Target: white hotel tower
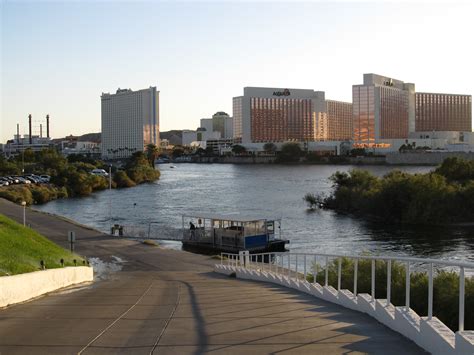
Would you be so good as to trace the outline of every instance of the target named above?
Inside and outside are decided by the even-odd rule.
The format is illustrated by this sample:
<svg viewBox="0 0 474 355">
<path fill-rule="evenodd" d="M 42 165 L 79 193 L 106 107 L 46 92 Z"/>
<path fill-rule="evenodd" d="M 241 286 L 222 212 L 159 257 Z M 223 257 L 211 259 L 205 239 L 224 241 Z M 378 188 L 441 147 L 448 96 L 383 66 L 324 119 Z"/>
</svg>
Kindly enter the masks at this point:
<svg viewBox="0 0 474 355">
<path fill-rule="evenodd" d="M 108 159 L 119 158 L 125 158 L 137 151 L 143 151 L 146 146 L 151 143 L 159 145 L 159 91 L 154 87 L 149 87 L 151 88 L 134 91 L 130 89 L 117 89 L 116 94 L 102 93 L 101 98 L 101 115 L 102 135 L 101 144 L 102 158 Z"/>
</svg>

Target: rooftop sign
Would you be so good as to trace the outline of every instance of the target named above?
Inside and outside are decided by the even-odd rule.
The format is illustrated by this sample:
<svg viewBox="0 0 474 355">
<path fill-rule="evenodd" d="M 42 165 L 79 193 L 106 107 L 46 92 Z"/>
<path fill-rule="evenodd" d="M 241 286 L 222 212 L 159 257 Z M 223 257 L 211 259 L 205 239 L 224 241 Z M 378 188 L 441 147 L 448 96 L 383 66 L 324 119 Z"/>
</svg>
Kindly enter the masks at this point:
<svg viewBox="0 0 474 355">
<path fill-rule="evenodd" d="M 290 96 L 290 92 L 289 89 L 285 89 L 282 91 L 277 91 L 273 92 L 273 96 Z"/>
</svg>

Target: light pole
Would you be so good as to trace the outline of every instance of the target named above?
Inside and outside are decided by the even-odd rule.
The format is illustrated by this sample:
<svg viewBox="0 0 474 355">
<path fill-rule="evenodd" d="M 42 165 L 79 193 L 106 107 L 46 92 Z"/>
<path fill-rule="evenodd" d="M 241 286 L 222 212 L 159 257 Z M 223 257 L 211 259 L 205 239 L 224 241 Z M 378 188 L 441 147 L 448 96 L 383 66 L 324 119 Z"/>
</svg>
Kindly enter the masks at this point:
<svg viewBox="0 0 474 355">
<path fill-rule="evenodd" d="M 24 201 L 22 201 L 21 204 L 23 207 L 23 226 L 26 226 L 26 202 Z"/>
<path fill-rule="evenodd" d="M 112 224 L 112 210 L 111 206 L 112 204 L 111 199 L 112 195 L 111 197 L 112 190 L 111 192 L 112 186 L 112 166 L 110 163 L 109 168 L 109 221 L 110 227 Z"/>
</svg>

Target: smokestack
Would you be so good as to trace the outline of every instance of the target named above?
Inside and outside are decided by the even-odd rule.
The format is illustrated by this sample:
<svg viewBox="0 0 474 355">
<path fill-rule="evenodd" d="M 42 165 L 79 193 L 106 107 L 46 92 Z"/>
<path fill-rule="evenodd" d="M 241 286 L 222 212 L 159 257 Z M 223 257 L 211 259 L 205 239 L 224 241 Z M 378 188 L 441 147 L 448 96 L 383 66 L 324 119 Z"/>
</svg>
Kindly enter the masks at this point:
<svg viewBox="0 0 474 355">
<path fill-rule="evenodd" d="M 15 143 L 19 144 L 20 142 L 19 128 L 19 124 L 17 124 L 17 142 Z"/>
<path fill-rule="evenodd" d="M 28 117 L 29 119 L 29 144 L 32 145 L 32 116 L 30 113 Z"/>
<path fill-rule="evenodd" d="M 47 114 L 46 117 L 47 126 L 46 127 L 46 132 L 47 138 L 50 138 L 49 127 L 49 114 Z"/>
<path fill-rule="evenodd" d="M 40 138 L 42 138 L 42 124 L 40 124 Z"/>
</svg>

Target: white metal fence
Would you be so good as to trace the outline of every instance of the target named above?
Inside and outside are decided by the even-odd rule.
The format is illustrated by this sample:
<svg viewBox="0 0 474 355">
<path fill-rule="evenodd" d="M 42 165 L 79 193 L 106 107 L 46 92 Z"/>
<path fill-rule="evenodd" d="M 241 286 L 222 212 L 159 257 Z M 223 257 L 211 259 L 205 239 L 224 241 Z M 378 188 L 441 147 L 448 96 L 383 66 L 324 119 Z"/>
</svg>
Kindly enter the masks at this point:
<svg viewBox="0 0 474 355">
<path fill-rule="evenodd" d="M 240 254 L 221 253 L 221 264 L 226 263 L 233 266 L 254 269 L 256 268 L 290 278 L 309 280 L 307 275 L 312 275 L 312 283 L 318 283 L 322 286 L 328 286 L 330 263 L 337 259 L 337 290 L 341 291 L 342 271 L 341 265 L 344 258 L 352 261 L 354 274 L 352 282 L 353 286 L 352 294 L 357 297 L 358 292 L 359 260 L 371 260 L 371 290 L 370 294 L 373 302 L 376 298 L 376 261 L 386 262 L 386 302 L 387 306 L 391 304 L 392 288 L 392 263 L 398 263 L 404 265 L 405 273 L 405 305 L 407 312 L 410 307 L 410 301 L 411 273 L 415 270 L 426 270 L 428 278 L 427 316 L 430 321 L 433 316 L 433 288 L 434 273 L 438 268 L 443 269 L 447 268 L 452 271 L 456 271 L 459 279 L 459 307 L 458 312 L 459 320 L 458 327 L 459 331 L 464 331 L 465 315 L 465 290 L 466 270 L 474 271 L 474 263 L 405 257 L 353 255 L 323 254 L 285 253 Z M 323 285 L 318 279 L 318 275 L 324 270 Z"/>
</svg>

